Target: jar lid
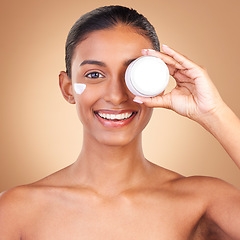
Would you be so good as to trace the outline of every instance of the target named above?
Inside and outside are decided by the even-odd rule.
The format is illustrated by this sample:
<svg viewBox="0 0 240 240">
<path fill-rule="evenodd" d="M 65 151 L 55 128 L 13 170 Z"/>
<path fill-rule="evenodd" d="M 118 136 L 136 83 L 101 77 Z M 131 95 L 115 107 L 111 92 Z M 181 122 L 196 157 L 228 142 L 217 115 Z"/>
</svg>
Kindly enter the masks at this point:
<svg viewBox="0 0 240 240">
<path fill-rule="evenodd" d="M 169 79 L 169 72 L 168 68 L 164 62 L 160 59 L 156 57 L 152 56 L 142 56 L 131 63 L 128 67 L 125 74 L 125 78 L 127 86 L 132 93 L 136 95 L 147 97 L 152 97 L 157 95 L 163 92 L 167 86 Z"/>
</svg>

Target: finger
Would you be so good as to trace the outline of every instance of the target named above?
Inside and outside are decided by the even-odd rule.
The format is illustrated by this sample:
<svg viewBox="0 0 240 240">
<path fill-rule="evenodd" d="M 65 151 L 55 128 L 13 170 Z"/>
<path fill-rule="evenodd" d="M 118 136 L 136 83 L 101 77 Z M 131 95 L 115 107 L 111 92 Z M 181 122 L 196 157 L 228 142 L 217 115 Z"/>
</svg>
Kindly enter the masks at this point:
<svg viewBox="0 0 240 240">
<path fill-rule="evenodd" d="M 170 109 L 171 107 L 171 98 L 170 93 L 167 93 L 167 94 L 160 96 L 152 97 L 148 97 L 134 96 L 136 97 L 132 100 L 138 103 L 142 103 L 148 107 L 160 107 Z"/>
<path fill-rule="evenodd" d="M 197 65 L 193 62 L 187 58 L 171 48 L 166 45 L 162 44 L 162 49 L 164 53 L 170 56 L 176 60 L 181 66 L 185 68 L 190 69 L 197 67 L 199 65 Z"/>
<path fill-rule="evenodd" d="M 190 83 L 181 82 L 177 84 L 179 92 L 183 93 L 181 94 L 184 95 L 192 95 L 194 93 L 195 89 L 195 88 L 194 84 Z"/>
<path fill-rule="evenodd" d="M 152 49 L 143 49 L 142 52 L 143 55 L 154 56 L 160 58 L 162 60 L 168 65 L 175 68 L 180 69 L 184 69 L 184 67 L 178 63 L 175 59 L 170 56 L 160 52 L 156 51 Z"/>
<path fill-rule="evenodd" d="M 194 79 L 185 74 L 185 71 L 184 73 L 180 70 L 175 72 L 172 74 L 172 76 L 175 80 L 177 83 L 194 83 Z"/>
<path fill-rule="evenodd" d="M 200 67 L 199 66 L 191 69 L 189 69 L 179 70 L 179 71 L 181 74 L 186 76 L 194 80 L 200 77 L 204 76 L 204 70 Z"/>
</svg>

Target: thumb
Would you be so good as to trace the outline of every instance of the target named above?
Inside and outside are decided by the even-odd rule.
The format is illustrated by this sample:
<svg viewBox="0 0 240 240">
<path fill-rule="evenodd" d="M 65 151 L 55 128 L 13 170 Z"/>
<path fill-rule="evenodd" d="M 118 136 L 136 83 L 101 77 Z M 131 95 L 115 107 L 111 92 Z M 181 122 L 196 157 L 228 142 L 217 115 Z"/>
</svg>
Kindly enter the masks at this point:
<svg viewBox="0 0 240 240">
<path fill-rule="evenodd" d="M 153 97 L 148 97 L 134 96 L 136 97 L 132 100 L 135 102 L 142 104 L 142 103 L 148 107 L 154 107 L 165 108 L 170 109 L 171 107 L 171 97 L 170 93 L 167 93 L 167 94 L 159 96 Z"/>
</svg>

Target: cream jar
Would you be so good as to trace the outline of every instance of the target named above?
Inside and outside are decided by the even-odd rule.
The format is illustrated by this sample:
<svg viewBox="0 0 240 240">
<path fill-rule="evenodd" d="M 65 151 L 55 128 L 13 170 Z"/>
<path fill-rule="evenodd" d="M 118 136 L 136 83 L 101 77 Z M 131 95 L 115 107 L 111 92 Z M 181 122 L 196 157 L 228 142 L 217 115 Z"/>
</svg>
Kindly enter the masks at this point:
<svg viewBox="0 0 240 240">
<path fill-rule="evenodd" d="M 168 84 L 169 80 L 169 72 L 168 68 L 164 62 L 160 59 L 156 57 L 152 56 L 142 56 L 133 61 L 128 67 L 125 73 L 125 81 L 128 88 L 134 95 L 138 96 L 149 97 L 153 97 L 158 95 L 164 91 Z"/>
</svg>

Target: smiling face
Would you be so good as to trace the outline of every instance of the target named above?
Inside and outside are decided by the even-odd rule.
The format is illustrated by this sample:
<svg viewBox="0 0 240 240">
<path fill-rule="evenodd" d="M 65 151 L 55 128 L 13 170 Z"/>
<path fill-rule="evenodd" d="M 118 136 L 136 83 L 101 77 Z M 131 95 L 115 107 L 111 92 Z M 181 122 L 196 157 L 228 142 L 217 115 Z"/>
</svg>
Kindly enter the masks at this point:
<svg viewBox="0 0 240 240">
<path fill-rule="evenodd" d="M 64 88 L 64 81 L 68 81 L 69 87 L 65 87 L 68 91 L 61 89 L 73 96 L 67 100 L 76 104 L 77 111 L 84 128 L 84 137 L 108 145 L 123 145 L 127 144 L 140 136 L 142 131 L 147 124 L 151 117 L 152 109 L 140 104 L 133 102 L 134 95 L 127 89 L 125 82 L 125 72 L 127 67 L 132 61 L 141 56 L 141 49 L 148 48 L 153 48 L 151 41 L 139 34 L 131 27 L 120 25 L 114 28 L 96 31 L 88 35 L 86 39 L 79 43 L 75 50 L 72 60 L 72 80 L 66 80 L 66 73 L 60 88 Z M 86 85 L 84 92 L 80 95 L 73 91 L 73 86 L 76 83 L 81 83 Z"/>
</svg>

